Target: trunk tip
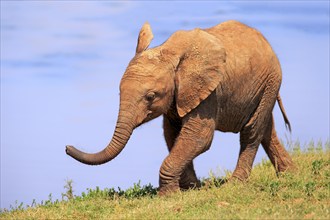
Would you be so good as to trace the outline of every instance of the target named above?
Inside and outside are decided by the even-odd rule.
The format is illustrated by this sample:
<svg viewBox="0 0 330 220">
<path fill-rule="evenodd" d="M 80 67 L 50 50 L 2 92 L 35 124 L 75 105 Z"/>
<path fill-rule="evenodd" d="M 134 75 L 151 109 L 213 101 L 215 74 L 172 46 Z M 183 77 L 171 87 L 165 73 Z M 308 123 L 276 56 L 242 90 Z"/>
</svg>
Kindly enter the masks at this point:
<svg viewBox="0 0 330 220">
<path fill-rule="evenodd" d="M 81 162 L 85 164 L 91 164 L 92 166 L 92 163 L 88 162 L 86 162 L 85 153 L 82 152 L 71 145 L 67 145 L 65 150 L 67 155 L 68 155 L 76 160 Z"/>
<path fill-rule="evenodd" d="M 71 156 L 73 151 L 76 149 L 72 146 L 71 145 L 67 145 L 65 150 L 67 155 L 70 155 Z"/>
</svg>

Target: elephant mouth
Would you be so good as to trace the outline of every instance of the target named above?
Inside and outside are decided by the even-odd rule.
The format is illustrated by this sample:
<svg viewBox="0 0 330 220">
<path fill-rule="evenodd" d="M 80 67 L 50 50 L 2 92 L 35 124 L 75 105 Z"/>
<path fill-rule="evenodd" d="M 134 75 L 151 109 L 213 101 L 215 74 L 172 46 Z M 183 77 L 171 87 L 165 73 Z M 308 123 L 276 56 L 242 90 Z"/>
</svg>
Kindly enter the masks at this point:
<svg viewBox="0 0 330 220">
<path fill-rule="evenodd" d="M 140 122 L 142 123 L 138 123 L 134 128 L 134 129 L 139 127 L 145 122 Z"/>
<path fill-rule="evenodd" d="M 158 114 L 150 111 L 145 118 L 141 123 L 139 123 L 137 127 L 156 118 L 162 114 Z"/>
</svg>

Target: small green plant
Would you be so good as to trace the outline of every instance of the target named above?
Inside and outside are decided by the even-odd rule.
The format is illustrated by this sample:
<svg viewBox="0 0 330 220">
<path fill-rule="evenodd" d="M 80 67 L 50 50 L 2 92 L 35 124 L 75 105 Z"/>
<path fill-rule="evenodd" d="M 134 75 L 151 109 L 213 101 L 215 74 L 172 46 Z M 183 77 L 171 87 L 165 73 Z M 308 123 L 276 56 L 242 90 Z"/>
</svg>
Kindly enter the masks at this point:
<svg viewBox="0 0 330 220">
<path fill-rule="evenodd" d="M 201 185 L 204 187 L 208 188 L 215 187 L 219 187 L 228 181 L 228 177 L 232 175 L 231 174 L 229 171 L 225 171 L 225 176 L 223 177 L 216 176 L 211 170 L 209 173 L 209 177 L 207 178 L 202 178 L 201 181 Z"/>
<path fill-rule="evenodd" d="M 286 143 L 285 145 L 283 140 L 280 140 L 281 144 L 286 146 L 287 149 L 292 152 L 296 153 L 296 154 L 301 152 L 301 144 L 298 138 L 296 141 L 294 141 L 290 138 L 292 137 L 288 137 L 289 136 L 285 135 Z"/>
<path fill-rule="evenodd" d="M 24 206 L 23 202 L 19 203 L 16 199 L 15 204 L 14 206 L 10 205 L 10 210 L 17 210 L 15 211 L 20 210 L 24 210 Z"/>
<path fill-rule="evenodd" d="M 150 183 L 147 185 L 141 186 L 141 182 L 139 181 L 138 183 L 134 183 L 132 188 L 131 187 L 126 190 L 122 190 L 119 186 L 117 191 L 115 188 L 106 188 L 102 190 L 97 186 L 95 189 L 87 189 L 87 192 L 82 192 L 82 193 L 81 197 L 74 197 L 77 199 L 92 199 L 97 197 L 100 198 L 104 198 L 114 200 L 120 198 L 132 199 L 144 197 L 152 197 L 156 195 L 157 195 L 157 188 L 153 187 Z"/>
<path fill-rule="evenodd" d="M 36 207 L 37 205 L 36 200 L 34 198 L 30 206 L 27 207 Z"/>
<path fill-rule="evenodd" d="M 315 150 L 315 144 L 314 140 L 311 140 L 307 146 L 307 151 L 310 152 L 314 152 Z"/>
<path fill-rule="evenodd" d="M 74 198 L 73 191 L 73 180 L 69 179 L 67 179 L 66 182 L 65 186 L 64 184 L 64 189 L 66 189 L 66 192 L 64 193 L 62 193 L 62 200 L 66 198 L 69 200 L 73 199 Z"/>
<path fill-rule="evenodd" d="M 312 163 L 312 174 L 317 175 L 321 174 L 320 173 L 321 168 L 323 167 L 324 161 L 322 160 L 314 160 Z"/>
<path fill-rule="evenodd" d="M 130 188 L 125 191 L 124 196 L 127 198 L 139 198 L 148 195 L 152 195 L 150 196 L 156 195 L 156 189 L 153 188 L 151 184 L 141 187 L 140 180 L 138 183 L 134 183 L 133 187 Z"/>
<path fill-rule="evenodd" d="M 59 203 L 61 201 L 57 200 L 53 201 L 52 195 L 51 192 L 48 196 L 48 199 L 44 201 L 43 202 L 42 200 L 40 205 L 47 207 L 49 207 Z"/>
<path fill-rule="evenodd" d="M 324 150 L 329 152 L 330 150 L 330 139 L 326 139 L 328 140 L 324 143 Z"/>
<path fill-rule="evenodd" d="M 50 193 L 48 197 L 48 201 L 47 199 L 44 204 L 47 206 L 52 204 L 53 203 L 52 198 L 52 194 Z"/>
<path fill-rule="evenodd" d="M 315 191 L 316 187 L 314 186 L 316 185 L 315 182 L 308 182 L 305 186 L 305 192 L 308 197 L 311 197 L 312 196 L 314 191 Z"/>
<path fill-rule="evenodd" d="M 152 197 L 156 195 L 157 195 L 157 188 L 153 187 L 150 183 L 147 185 L 141 186 L 141 182 L 140 181 L 137 183 L 132 184 L 134 185 L 126 190 L 122 190 L 119 186 L 117 191 L 113 188 L 109 189 L 108 194 L 111 198 L 122 197 L 124 197 L 128 199 L 139 198 L 146 196 Z"/>
<path fill-rule="evenodd" d="M 94 189 L 87 188 L 87 192 L 82 192 L 81 198 L 86 199 L 90 199 L 98 197 L 101 198 L 108 198 L 110 189 L 106 188 L 102 190 L 98 187 L 100 186 L 96 186 L 96 188 Z"/>
<path fill-rule="evenodd" d="M 269 186 L 270 188 L 270 192 L 271 196 L 275 196 L 279 194 L 278 193 L 280 187 L 279 187 L 280 185 L 278 181 L 272 181 Z"/>
<path fill-rule="evenodd" d="M 317 143 L 317 145 L 315 149 L 317 152 L 322 152 L 323 148 L 323 144 L 321 140 L 320 139 Z"/>
</svg>

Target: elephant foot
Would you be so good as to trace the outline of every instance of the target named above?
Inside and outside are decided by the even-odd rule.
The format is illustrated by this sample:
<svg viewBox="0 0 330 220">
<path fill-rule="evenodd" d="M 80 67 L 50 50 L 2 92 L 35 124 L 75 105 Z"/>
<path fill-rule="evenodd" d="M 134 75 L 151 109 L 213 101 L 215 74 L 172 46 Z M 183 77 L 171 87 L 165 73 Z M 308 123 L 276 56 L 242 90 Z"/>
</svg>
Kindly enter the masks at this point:
<svg viewBox="0 0 330 220">
<path fill-rule="evenodd" d="M 179 185 L 182 190 L 186 190 L 190 189 L 199 188 L 201 187 L 201 184 L 196 175 L 193 165 L 192 161 L 187 167 L 180 177 L 179 184 Z"/>
<path fill-rule="evenodd" d="M 246 181 L 247 181 L 247 179 L 241 178 L 242 177 L 232 175 L 229 179 L 228 177 L 228 180 L 224 183 L 236 183 L 241 182 L 242 183 Z"/>
<path fill-rule="evenodd" d="M 285 164 L 287 165 L 283 166 L 278 167 L 278 169 L 276 171 L 277 176 L 282 173 L 292 173 L 292 174 L 296 172 L 298 170 L 296 166 L 292 163 L 288 163 L 290 164 Z"/>
<path fill-rule="evenodd" d="M 232 175 L 229 180 L 231 183 L 234 179 L 234 181 L 238 181 L 237 180 L 242 182 L 247 181 L 247 180 L 249 177 L 250 171 L 249 171 L 242 169 L 235 169 L 234 173 Z"/>
<path fill-rule="evenodd" d="M 158 196 L 167 196 L 173 193 L 180 191 L 180 189 L 179 184 L 166 184 L 168 185 L 164 185 L 159 187 Z"/>
<path fill-rule="evenodd" d="M 201 182 L 196 178 L 189 178 L 185 179 L 181 179 L 179 185 L 181 190 L 185 190 L 192 189 L 200 188 L 201 186 Z"/>
<path fill-rule="evenodd" d="M 287 172 L 295 171 L 297 169 L 292 160 L 290 156 L 286 156 L 286 157 L 284 156 L 281 161 L 281 163 L 276 163 L 277 161 L 275 162 L 275 166 L 278 166 L 276 167 L 274 168 L 279 172 L 284 172 L 289 171 Z"/>
<path fill-rule="evenodd" d="M 197 182 L 190 182 L 185 184 L 181 184 L 180 182 L 180 189 L 184 191 L 186 190 L 193 189 L 197 189 L 201 187 L 201 185 L 200 181 L 195 181 Z"/>
<path fill-rule="evenodd" d="M 181 178 L 180 183 L 169 183 L 160 185 L 158 193 L 159 196 L 166 196 L 179 191 L 181 190 L 185 191 L 186 190 L 198 188 L 202 187 L 200 182 L 197 178 L 193 178 L 191 179 L 182 179 Z"/>
</svg>

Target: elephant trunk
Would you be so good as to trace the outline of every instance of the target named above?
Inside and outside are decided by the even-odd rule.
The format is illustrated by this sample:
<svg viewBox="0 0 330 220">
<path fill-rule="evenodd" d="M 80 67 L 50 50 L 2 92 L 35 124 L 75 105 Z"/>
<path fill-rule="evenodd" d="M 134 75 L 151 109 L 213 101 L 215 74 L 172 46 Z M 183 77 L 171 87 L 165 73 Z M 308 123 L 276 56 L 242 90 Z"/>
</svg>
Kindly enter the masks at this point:
<svg viewBox="0 0 330 220">
<path fill-rule="evenodd" d="M 83 152 L 79 150 L 72 146 L 66 146 L 66 153 L 70 156 L 79 161 L 85 164 L 92 165 L 98 165 L 103 164 L 113 159 L 123 150 L 131 135 L 135 126 L 135 124 L 131 122 L 134 121 L 134 117 L 132 114 L 127 114 L 127 112 L 120 110 L 119 113 L 118 118 L 113 136 L 110 142 L 107 147 L 106 147 L 101 151 L 97 153 L 93 154 Z M 128 109 L 126 108 L 120 108 L 123 109 Z M 128 115 L 131 117 L 126 116 Z"/>
</svg>

